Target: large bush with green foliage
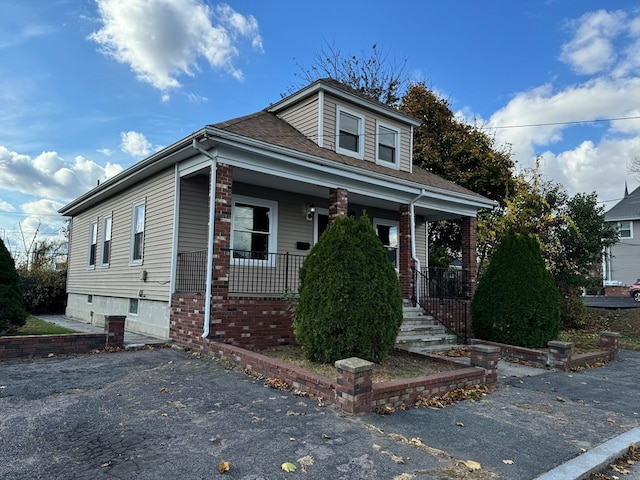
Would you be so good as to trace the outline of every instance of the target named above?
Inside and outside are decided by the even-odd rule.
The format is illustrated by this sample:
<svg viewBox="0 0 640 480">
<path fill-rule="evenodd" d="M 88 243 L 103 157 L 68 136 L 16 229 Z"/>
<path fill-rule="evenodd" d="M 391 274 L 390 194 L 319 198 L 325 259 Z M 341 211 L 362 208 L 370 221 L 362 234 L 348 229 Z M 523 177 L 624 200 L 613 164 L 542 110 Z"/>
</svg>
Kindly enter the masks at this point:
<svg viewBox="0 0 640 480">
<path fill-rule="evenodd" d="M 560 328 L 560 314 L 561 298 L 552 276 L 546 268 L 537 239 L 526 233 L 518 234 L 511 230 L 504 237 L 481 278 L 471 304 L 473 334 L 477 338 L 526 347 L 545 347 L 548 341 L 556 339 Z"/>
<path fill-rule="evenodd" d="M 57 270 L 47 267 L 40 267 L 25 271 L 19 270 L 20 284 L 26 309 L 33 314 L 45 314 L 64 313 L 66 302 L 66 270 Z"/>
<path fill-rule="evenodd" d="M 24 307 L 19 282 L 19 278 L 16 272 L 14 261 L 1 238 L 0 240 L 0 334 L 9 333 L 13 333 L 19 327 L 24 325 L 27 317 L 27 312 Z"/>
<path fill-rule="evenodd" d="M 373 362 L 380 362 L 392 351 L 402 319 L 402 297 L 396 272 L 388 257 L 367 216 L 363 215 L 358 221 L 345 217 L 336 218 L 311 251 L 300 271 L 299 299 L 294 312 L 294 329 L 297 341 L 303 348 L 306 357 L 310 360 L 325 363 L 356 356 Z"/>
</svg>

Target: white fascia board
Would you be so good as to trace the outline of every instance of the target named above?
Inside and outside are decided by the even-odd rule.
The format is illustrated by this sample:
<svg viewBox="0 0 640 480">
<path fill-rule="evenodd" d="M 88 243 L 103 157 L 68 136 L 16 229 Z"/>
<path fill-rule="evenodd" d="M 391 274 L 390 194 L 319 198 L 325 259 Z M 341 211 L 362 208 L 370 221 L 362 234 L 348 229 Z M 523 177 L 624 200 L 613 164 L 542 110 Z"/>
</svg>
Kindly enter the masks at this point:
<svg viewBox="0 0 640 480">
<path fill-rule="evenodd" d="M 202 129 L 159 151 L 147 158 L 138 162 L 79 197 L 63 207 L 58 212 L 66 216 L 73 216 L 101 201 L 133 185 L 141 180 L 167 168 L 179 161 L 183 155 L 190 156 L 188 152 L 191 148 L 192 138 L 200 138 L 206 130 Z"/>
</svg>

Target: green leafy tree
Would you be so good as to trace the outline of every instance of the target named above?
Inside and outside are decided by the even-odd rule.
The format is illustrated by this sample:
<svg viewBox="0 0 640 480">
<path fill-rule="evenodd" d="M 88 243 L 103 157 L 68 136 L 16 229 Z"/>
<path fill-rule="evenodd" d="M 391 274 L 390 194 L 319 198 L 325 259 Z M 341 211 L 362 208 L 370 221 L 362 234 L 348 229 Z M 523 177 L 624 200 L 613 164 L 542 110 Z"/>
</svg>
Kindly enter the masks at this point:
<svg viewBox="0 0 640 480">
<path fill-rule="evenodd" d="M 56 261 L 59 257 L 64 257 L 64 242 L 54 242 L 44 241 L 34 244 L 30 263 L 21 265 L 18 269 L 20 280 L 20 286 L 23 293 L 24 305 L 30 313 L 64 313 L 66 301 L 66 264 L 58 265 Z"/>
<path fill-rule="evenodd" d="M 500 241 L 510 229 L 530 232 L 539 240 L 544 260 L 555 281 L 562 298 L 562 326 L 573 327 L 583 324 L 586 312 L 581 296 L 582 288 L 590 285 L 593 281 L 591 275 L 594 265 L 600 262 L 603 249 L 613 244 L 617 239 L 617 232 L 604 221 L 604 207 L 598 206 L 596 193 L 588 194 L 580 193 L 571 198 L 561 185 L 545 179 L 539 169 L 539 159 L 535 168 L 527 169 L 517 177 L 516 187 L 503 206 L 479 217 L 478 224 L 478 249 L 482 267 L 486 266 Z"/>
<path fill-rule="evenodd" d="M 308 255 L 300 271 L 299 299 L 294 310 L 294 329 L 297 341 L 303 348 L 306 357 L 313 361 L 328 363 L 355 356 L 374 362 L 380 362 L 392 351 L 402 319 L 402 297 L 396 272 L 388 257 L 367 216 L 363 215 L 358 221 L 347 217 L 341 217 L 334 220 Z"/>
<path fill-rule="evenodd" d="M 27 316 L 27 311 L 25 310 L 19 284 L 19 278 L 16 272 L 14 261 L 6 247 L 3 240 L 0 238 L 0 334 L 12 333 L 25 324 Z"/>
<path fill-rule="evenodd" d="M 518 234 L 511 230 L 504 236 L 487 269 L 480 279 L 477 289 L 471 304 L 473 334 L 477 338 L 526 347 L 545 347 L 547 342 L 556 338 L 560 327 L 560 317 L 561 299 L 552 276 L 545 266 L 538 241 L 534 236 L 524 233 Z"/>
<path fill-rule="evenodd" d="M 423 83 L 417 83 L 410 86 L 403 97 L 400 110 L 423 121 L 414 131 L 413 163 L 446 179 L 504 205 L 505 199 L 516 186 L 516 180 L 513 173 L 514 164 L 507 149 L 498 147 L 493 139 L 478 128 L 456 120 L 448 102 L 440 97 Z M 458 222 L 440 221 L 430 226 L 430 254 L 437 255 L 438 252 L 447 252 L 447 256 L 458 256 L 460 249 L 460 228 Z"/>
</svg>

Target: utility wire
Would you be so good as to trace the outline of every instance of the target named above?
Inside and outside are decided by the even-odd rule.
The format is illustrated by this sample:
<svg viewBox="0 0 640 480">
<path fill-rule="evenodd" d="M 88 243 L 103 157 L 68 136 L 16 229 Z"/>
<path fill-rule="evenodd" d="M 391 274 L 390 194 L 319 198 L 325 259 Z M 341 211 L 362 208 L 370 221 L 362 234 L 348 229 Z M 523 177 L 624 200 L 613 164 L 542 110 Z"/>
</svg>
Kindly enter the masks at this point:
<svg viewBox="0 0 640 480">
<path fill-rule="evenodd" d="M 499 129 L 516 128 L 537 127 L 544 126 L 567 125 L 589 123 L 608 122 L 613 121 L 632 120 L 636 119 L 640 119 L 640 116 L 632 116 L 630 117 L 624 117 L 601 119 L 588 120 L 574 121 L 558 122 L 554 122 L 531 124 L 510 125 L 496 126 L 491 126 L 479 127 L 482 129 Z"/>
</svg>

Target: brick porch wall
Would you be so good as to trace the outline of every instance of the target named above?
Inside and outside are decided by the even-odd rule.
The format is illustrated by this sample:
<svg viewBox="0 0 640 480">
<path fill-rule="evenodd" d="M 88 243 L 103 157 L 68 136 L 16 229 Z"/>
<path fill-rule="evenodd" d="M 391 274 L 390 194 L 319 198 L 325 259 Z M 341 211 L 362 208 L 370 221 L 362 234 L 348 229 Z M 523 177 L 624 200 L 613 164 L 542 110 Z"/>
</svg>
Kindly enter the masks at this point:
<svg viewBox="0 0 640 480">
<path fill-rule="evenodd" d="M 412 269 L 413 265 L 413 260 L 411 254 L 412 250 L 411 233 L 411 218 L 410 205 L 401 205 L 399 213 L 400 214 L 399 229 L 399 257 L 398 261 L 399 275 L 399 279 L 403 298 L 410 299 L 414 297 L 414 277 Z"/>
</svg>

